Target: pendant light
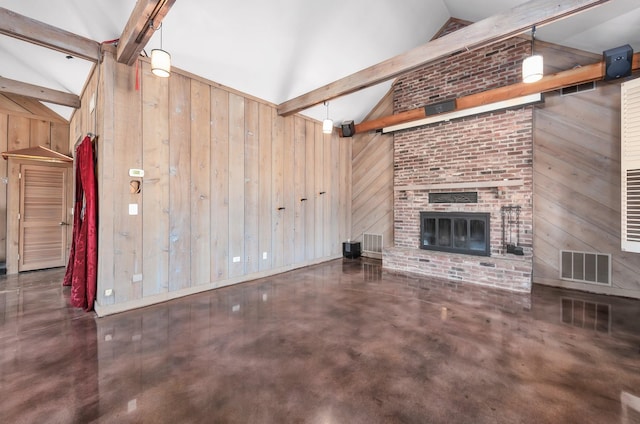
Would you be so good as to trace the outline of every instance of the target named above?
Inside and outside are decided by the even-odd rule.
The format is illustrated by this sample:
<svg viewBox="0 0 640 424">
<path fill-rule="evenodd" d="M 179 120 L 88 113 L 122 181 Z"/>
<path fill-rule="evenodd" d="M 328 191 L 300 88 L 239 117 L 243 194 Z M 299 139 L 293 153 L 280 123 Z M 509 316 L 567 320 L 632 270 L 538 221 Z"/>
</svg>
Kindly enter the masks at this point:
<svg viewBox="0 0 640 424">
<path fill-rule="evenodd" d="M 523 82 L 528 83 L 532 83 L 540 80 L 543 76 L 543 59 L 542 55 L 538 54 L 534 54 L 534 48 L 536 27 L 534 25 L 532 29 L 531 44 L 531 56 L 525 58 L 522 64 L 522 70 Z"/>
<path fill-rule="evenodd" d="M 153 74 L 159 77 L 163 77 L 165 78 L 170 76 L 171 63 L 171 59 L 170 54 L 166 51 L 162 49 L 162 28 L 163 24 L 161 24 L 159 30 L 160 28 L 160 49 L 152 49 L 151 54 L 151 69 Z"/>
<path fill-rule="evenodd" d="M 325 120 L 323 122 L 322 130 L 324 134 L 331 134 L 333 130 L 333 122 L 329 117 L 329 109 L 328 102 L 324 102 L 325 107 L 326 105 L 327 112 L 327 116 Z"/>
</svg>

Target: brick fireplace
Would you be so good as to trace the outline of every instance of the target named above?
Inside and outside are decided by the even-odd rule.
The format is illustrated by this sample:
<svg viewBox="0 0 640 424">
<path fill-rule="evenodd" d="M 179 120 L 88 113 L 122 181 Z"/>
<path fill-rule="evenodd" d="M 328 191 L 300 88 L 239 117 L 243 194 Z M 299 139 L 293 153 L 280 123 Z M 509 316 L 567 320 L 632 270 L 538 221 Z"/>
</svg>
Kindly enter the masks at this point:
<svg viewBox="0 0 640 424">
<path fill-rule="evenodd" d="M 532 256 L 532 216 L 533 106 L 508 109 L 396 132 L 394 138 L 394 246 L 383 251 L 383 268 L 407 271 L 435 277 L 528 292 L 531 288 Z M 526 39 L 515 37 L 482 49 L 453 56 L 439 63 L 426 66 L 398 79 L 394 87 L 394 111 L 399 112 L 425 105 L 519 82 L 521 60 L 528 55 L 529 44 Z M 488 214 L 488 256 L 468 255 L 452 249 L 442 251 L 424 249 L 421 230 L 421 213 L 454 212 L 458 214 Z M 505 217 L 504 210 L 518 209 L 517 226 L 512 215 Z M 519 243 L 518 255 L 507 249 L 506 243 Z M 444 201 L 434 201 L 434 194 L 445 194 Z M 444 33 L 459 28 L 459 23 L 454 22 Z"/>
</svg>

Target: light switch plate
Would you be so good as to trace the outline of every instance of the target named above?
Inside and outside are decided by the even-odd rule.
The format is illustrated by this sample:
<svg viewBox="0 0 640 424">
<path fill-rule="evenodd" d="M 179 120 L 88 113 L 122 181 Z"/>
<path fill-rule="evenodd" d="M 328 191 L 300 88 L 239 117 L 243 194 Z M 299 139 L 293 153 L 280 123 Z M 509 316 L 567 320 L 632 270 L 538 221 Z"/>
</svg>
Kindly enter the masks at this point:
<svg viewBox="0 0 640 424">
<path fill-rule="evenodd" d="M 129 176 L 132 177 L 140 177 L 140 178 L 144 177 L 144 170 L 140 169 L 129 169 Z"/>
<path fill-rule="evenodd" d="M 138 204 L 136 203 L 132 204 L 129 204 L 129 215 L 138 215 Z"/>
</svg>

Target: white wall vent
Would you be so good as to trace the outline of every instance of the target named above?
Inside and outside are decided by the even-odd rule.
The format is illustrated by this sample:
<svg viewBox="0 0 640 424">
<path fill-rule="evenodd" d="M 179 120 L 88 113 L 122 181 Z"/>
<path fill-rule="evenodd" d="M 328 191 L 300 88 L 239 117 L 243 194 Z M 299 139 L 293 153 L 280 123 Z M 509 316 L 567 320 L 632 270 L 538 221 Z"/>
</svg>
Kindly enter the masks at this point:
<svg viewBox="0 0 640 424">
<path fill-rule="evenodd" d="M 621 104 L 621 215 L 621 250 L 640 253 L 640 79 L 635 79 L 621 84 L 622 99 Z"/>
<path fill-rule="evenodd" d="M 560 278 L 564 280 L 607 286 L 611 286 L 611 255 L 607 254 L 583 252 L 560 250 Z"/>
<path fill-rule="evenodd" d="M 368 257 L 379 259 L 382 259 L 383 238 L 384 237 L 380 234 L 363 233 L 362 251 L 362 255 Z"/>
</svg>

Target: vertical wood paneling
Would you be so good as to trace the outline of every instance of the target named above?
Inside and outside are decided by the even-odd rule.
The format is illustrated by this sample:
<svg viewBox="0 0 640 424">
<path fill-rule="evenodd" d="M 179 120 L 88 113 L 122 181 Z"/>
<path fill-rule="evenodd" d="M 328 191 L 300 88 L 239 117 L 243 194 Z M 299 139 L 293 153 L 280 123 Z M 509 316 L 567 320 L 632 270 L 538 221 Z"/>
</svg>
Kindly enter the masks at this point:
<svg viewBox="0 0 640 424">
<path fill-rule="evenodd" d="M 58 123 L 56 122 L 51 122 L 51 149 L 58 152 L 69 155 L 70 151 L 69 147 L 70 139 L 70 129 L 69 124 Z"/>
<path fill-rule="evenodd" d="M 7 147 L 9 151 L 23 149 L 30 147 L 30 128 L 31 120 L 28 118 L 20 116 L 14 116 L 10 115 L 8 119 L 8 145 Z"/>
<path fill-rule="evenodd" d="M 0 181 L 0 261 L 6 262 L 7 221 L 7 185 Z M 8 132 L 8 115 L 0 113 L 0 150 L 3 152 L 8 150 L 7 144 Z M 5 160 L 0 160 L 0 179 L 7 178 L 7 168 L 8 162 Z"/>
<path fill-rule="evenodd" d="M 323 136 L 319 124 L 300 117 L 280 117 L 273 106 L 178 72 L 168 80 L 159 81 L 148 74 L 148 64 L 143 60 L 142 96 L 137 101 L 143 130 L 125 131 L 131 125 L 122 115 L 126 108 L 116 114 L 115 101 L 125 98 L 111 80 L 101 85 L 97 106 L 101 135 L 98 168 L 101 202 L 105 192 L 109 203 L 101 208 L 101 267 L 99 281 L 99 305 L 107 307 L 114 301 L 125 302 L 120 296 L 104 297 L 104 288 L 114 288 L 116 293 L 129 293 L 133 286 L 132 277 L 137 272 L 133 263 L 121 262 L 128 269 L 125 278 L 115 281 L 113 235 L 124 237 L 113 228 L 128 219 L 128 199 L 116 201 L 123 188 L 114 181 L 129 183 L 130 149 L 141 149 L 141 168 L 145 170 L 141 229 L 145 250 L 155 235 L 164 233 L 164 247 L 158 242 L 158 251 L 168 258 L 164 290 L 188 293 L 195 284 L 227 283 L 233 279 L 315 261 L 329 256 L 336 247 L 347 223 L 331 221 L 348 219 L 347 210 L 331 210 L 348 207 L 344 183 L 348 178 L 349 167 L 342 157 L 348 147 L 340 147 L 339 140 Z M 143 299 L 134 300 L 133 306 L 164 298 L 146 289 L 146 284 L 163 274 L 164 264 L 159 271 L 152 268 L 145 253 L 143 263 Z M 74 116 L 73 127 L 89 132 L 90 115 L 84 110 Z M 166 220 L 150 217 L 147 195 L 151 201 L 167 202 L 157 213 L 166 215 Z M 101 66 L 116 75 L 115 64 L 111 58 Z M 90 81 L 82 99 L 87 101 L 93 88 Z M 118 74 L 134 75 L 118 67 Z M 103 226 L 113 231 L 102 236 Z M 122 233 L 134 234 L 135 228 L 130 228 Z M 119 140 L 125 138 L 128 149 Z M 157 186 L 159 194 L 150 194 Z M 241 258 L 239 262 L 233 262 L 233 256 Z"/>
<path fill-rule="evenodd" d="M 176 75 L 169 80 L 166 116 L 171 118 L 168 123 L 169 127 L 169 245 L 169 264 L 168 291 L 173 292 L 192 285 L 191 276 L 191 233 L 190 229 L 191 209 L 191 149 L 190 92 L 191 88 L 188 79 L 180 75 Z"/>
<path fill-rule="evenodd" d="M 323 159 L 323 191 L 326 192 L 322 195 L 323 207 L 323 218 L 322 227 L 324 231 L 323 238 L 324 242 L 323 246 L 324 256 L 330 256 L 333 241 L 332 236 L 332 217 L 331 202 L 332 196 L 331 175 L 333 167 L 332 160 L 332 134 L 323 134 L 323 142 L 324 146 Z"/>
<path fill-rule="evenodd" d="M 316 207 L 315 184 L 316 163 L 315 154 L 315 138 L 316 136 L 315 125 L 311 120 L 306 120 L 306 132 L 305 152 L 306 154 L 304 172 L 305 178 L 304 197 L 308 199 L 304 203 L 303 208 L 305 212 L 305 231 L 305 260 L 311 260 L 315 259 L 315 213 Z"/>
<path fill-rule="evenodd" d="M 193 286 L 210 282 L 211 270 L 211 212 L 210 207 L 211 179 L 210 171 L 211 167 L 210 132 L 210 87 L 201 82 L 191 79 L 191 97 L 190 101 L 191 113 L 191 218 L 191 275 Z"/>
<path fill-rule="evenodd" d="M 261 103 L 259 106 L 259 209 L 259 248 L 260 260 L 259 270 L 263 271 L 271 269 L 272 265 L 272 218 L 274 214 L 274 209 L 272 206 L 272 124 L 275 114 L 274 109 Z"/>
<path fill-rule="evenodd" d="M 42 147 L 51 148 L 51 122 L 37 119 L 31 119 L 30 128 L 30 138 L 29 142 L 31 147 L 44 146 Z"/>
<path fill-rule="evenodd" d="M 294 237 L 294 263 L 303 263 L 305 259 L 306 248 L 305 231 L 306 227 L 305 222 L 305 217 L 306 203 L 300 199 L 306 198 L 305 190 L 306 188 L 305 176 L 306 148 L 306 121 L 300 116 L 294 116 L 294 172 L 293 179 L 294 197 L 292 205 L 294 209 L 294 221 L 293 225 Z"/>
<path fill-rule="evenodd" d="M 143 163 L 141 165 L 145 172 L 143 180 L 141 198 L 143 220 L 141 224 L 143 231 L 142 238 L 143 246 L 142 287 L 144 296 L 165 293 L 169 290 L 169 177 L 169 120 L 169 86 L 173 81 L 157 79 L 151 72 L 151 68 L 146 62 L 140 65 L 142 76 L 143 95 L 142 102 L 142 111 L 144 119 L 142 130 Z M 177 119 L 170 124 L 181 125 L 180 114 L 177 114 Z M 131 81 L 129 90 L 135 91 L 135 81 Z M 180 93 L 176 93 L 178 103 L 183 100 Z"/>
<path fill-rule="evenodd" d="M 140 283 L 133 283 L 133 275 L 143 273 L 143 216 L 145 212 L 142 201 L 142 195 L 131 193 L 130 186 L 131 178 L 127 172 L 132 168 L 142 168 L 142 155 L 143 145 L 139 143 L 132 144 L 128 141 L 132 138 L 140 139 L 142 135 L 141 93 L 135 90 L 135 77 L 127 72 L 118 72 L 115 83 L 114 114 L 115 119 L 114 156 L 120 158 L 114 165 L 114 205 L 116 213 L 114 219 L 114 279 L 115 283 L 114 290 L 115 302 L 123 302 L 143 297 L 143 291 Z M 129 204 L 134 204 L 138 206 L 139 210 L 137 215 L 129 215 Z M 153 170 L 147 170 L 145 181 L 153 179 Z"/>
<path fill-rule="evenodd" d="M 284 257 L 285 231 L 284 227 L 285 223 L 284 218 L 285 213 L 284 184 L 284 162 L 285 134 L 285 119 L 277 114 L 274 116 L 273 127 L 272 158 L 272 202 L 273 214 L 272 229 L 273 233 L 272 240 L 272 253 L 273 267 L 278 268 L 283 266 L 285 262 Z"/>
<path fill-rule="evenodd" d="M 103 306 L 115 303 L 115 296 L 105 296 L 105 289 L 113 289 L 116 283 L 114 274 L 115 260 L 115 252 L 114 248 L 115 230 L 114 222 L 117 214 L 126 214 L 128 211 L 116 210 L 115 201 L 115 168 L 117 160 L 125 160 L 115 155 L 115 100 L 116 64 L 113 52 L 105 52 L 102 64 L 102 78 L 98 96 L 100 100 L 97 106 L 97 114 L 105 118 L 98 121 L 99 128 L 90 128 L 85 117 L 84 109 L 88 109 L 87 97 L 97 89 L 97 76 L 95 72 L 82 97 L 82 110 L 75 115 L 79 117 L 82 126 L 79 130 L 78 137 L 89 131 L 99 133 L 99 138 L 96 145 L 98 162 L 97 166 L 99 201 L 98 252 L 99 256 L 97 281 L 98 279 L 97 302 Z M 140 143 L 139 139 L 136 144 Z"/>
<path fill-rule="evenodd" d="M 285 209 L 283 211 L 284 243 L 283 255 L 284 265 L 290 265 L 294 263 L 295 243 L 295 192 L 294 188 L 295 166 L 294 117 L 286 117 L 284 123 L 283 169 L 283 197 Z"/>
<path fill-rule="evenodd" d="M 229 278 L 244 275 L 245 257 L 244 246 L 245 230 L 244 225 L 245 205 L 244 201 L 245 179 L 245 142 L 244 138 L 245 120 L 245 112 L 244 97 L 231 93 L 229 97 L 229 252 L 230 256 L 229 269 Z M 234 258 L 240 259 L 234 263 Z"/>
<path fill-rule="evenodd" d="M 168 114 L 169 106 L 169 79 L 159 79 L 151 73 L 150 66 L 144 62 L 141 66 L 143 91 L 142 105 L 143 121 L 143 152 L 145 176 L 143 180 L 142 200 L 143 256 L 143 284 L 145 295 L 151 294 L 164 293 L 169 290 L 170 213 L 169 170 L 170 154 L 169 141 L 170 135 Z"/>
<path fill-rule="evenodd" d="M 315 152 L 315 176 L 314 180 L 315 188 L 313 195 L 315 199 L 315 233 L 314 237 L 315 241 L 315 253 L 316 257 L 325 257 L 324 244 L 324 214 L 325 208 L 324 201 L 327 195 L 319 194 L 326 190 L 324 183 L 324 172 L 325 168 L 324 155 L 325 136 L 322 132 L 319 124 L 315 124 L 315 144 L 314 148 Z"/>
<path fill-rule="evenodd" d="M 211 174 L 211 215 L 212 253 L 211 276 L 212 281 L 225 280 L 228 276 L 228 266 L 230 258 L 229 251 L 229 181 L 228 177 L 229 173 L 229 92 L 218 88 L 211 88 L 211 99 L 212 130 L 211 139 L 211 163 L 212 167 Z"/>
<path fill-rule="evenodd" d="M 258 103 L 252 100 L 245 100 L 245 153 L 244 162 L 245 166 L 244 209 L 244 241 L 245 265 L 245 273 L 249 274 L 257 272 L 260 264 L 259 249 L 259 180 L 260 176 L 259 163 L 260 158 L 259 153 L 260 134 L 259 123 L 259 110 Z"/>
</svg>

